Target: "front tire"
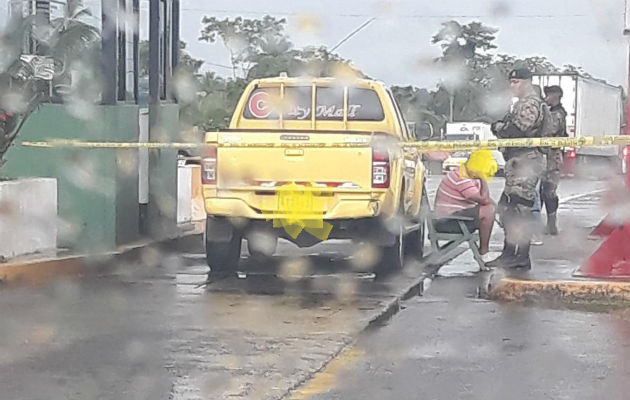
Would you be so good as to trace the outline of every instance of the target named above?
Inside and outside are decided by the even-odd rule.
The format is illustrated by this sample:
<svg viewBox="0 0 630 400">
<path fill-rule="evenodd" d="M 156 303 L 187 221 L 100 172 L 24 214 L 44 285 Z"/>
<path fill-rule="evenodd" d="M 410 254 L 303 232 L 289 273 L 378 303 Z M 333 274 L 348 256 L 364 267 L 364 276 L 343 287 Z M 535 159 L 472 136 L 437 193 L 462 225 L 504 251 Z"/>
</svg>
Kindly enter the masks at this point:
<svg viewBox="0 0 630 400">
<path fill-rule="evenodd" d="M 424 246 L 426 234 L 426 220 L 428 213 L 428 206 L 425 201 L 426 197 L 426 190 L 423 185 L 420 209 L 418 215 L 415 217 L 415 221 L 420 225 L 418 229 L 408 234 L 406 240 L 407 250 L 408 254 L 420 261 L 424 256 Z"/>
<path fill-rule="evenodd" d="M 408 234 L 406 239 L 407 250 L 408 254 L 417 259 L 420 260 L 424 257 L 425 228 L 425 219 L 423 218 L 418 222 L 420 226 L 418 229 Z"/>
</svg>

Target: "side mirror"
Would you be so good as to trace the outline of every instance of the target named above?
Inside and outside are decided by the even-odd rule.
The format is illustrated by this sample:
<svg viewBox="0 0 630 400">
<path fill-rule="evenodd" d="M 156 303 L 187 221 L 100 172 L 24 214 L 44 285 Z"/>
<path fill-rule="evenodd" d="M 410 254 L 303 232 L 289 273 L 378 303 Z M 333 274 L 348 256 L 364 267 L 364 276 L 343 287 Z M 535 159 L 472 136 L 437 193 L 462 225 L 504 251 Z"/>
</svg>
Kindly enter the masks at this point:
<svg viewBox="0 0 630 400">
<path fill-rule="evenodd" d="M 424 141 L 424 140 L 428 140 L 432 139 L 434 135 L 434 131 L 433 127 L 430 123 L 426 122 L 424 122 L 416 126 L 416 128 L 415 135 L 416 139 Z"/>
</svg>

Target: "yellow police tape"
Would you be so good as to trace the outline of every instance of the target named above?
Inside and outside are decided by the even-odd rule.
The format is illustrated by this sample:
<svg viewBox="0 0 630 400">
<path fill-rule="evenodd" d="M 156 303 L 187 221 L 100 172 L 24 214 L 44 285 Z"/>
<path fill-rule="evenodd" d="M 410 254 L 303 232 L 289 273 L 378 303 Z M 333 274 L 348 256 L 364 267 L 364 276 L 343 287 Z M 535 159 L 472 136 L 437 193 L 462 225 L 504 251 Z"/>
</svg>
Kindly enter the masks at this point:
<svg viewBox="0 0 630 400">
<path fill-rule="evenodd" d="M 481 178 L 490 181 L 498 169 L 497 163 L 492 156 L 490 149 L 514 147 L 577 147 L 619 145 L 630 145 L 630 136 L 601 136 L 599 137 L 565 138 L 538 138 L 504 139 L 477 141 L 440 141 L 406 142 L 400 145 L 404 147 L 412 147 L 422 151 L 458 151 L 469 150 L 474 152 L 460 171 L 465 177 Z M 293 183 L 278 188 L 275 195 L 279 210 L 272 215 L 274 228 L 282 228 L 295 240 L 303 230 L 321 240 L 326 240 L 332 229 L 332 225 L 324 221 L 323 215 L 325 206 L 321 197 L 299 185 Z M 179 143 L 95 142 L 72 140 L 53 140 L 38 142 L 22 142 L 22 146 L 46 148 L 126 149 L 189 149 L 207 146 L 231 147 L 278 148 L 289 148 L 294 147 L 313 148 L 370 147 L 370 141 L 343 143 L 306 143 L 302 142 L 264 143 L 224 143 L 216 144 L 194 143 Z"/>
<path fill-rule="evenodd" d="M 401 143 L 401 147 L 409 147 L 424 151 L 456 151 L 518 147 L 532 148 L 537 147 L 582 147 L 601 146 L 630 145 L 630 135 L 610 135 L 606 136 L 571 138 L 559 138 L 555 137 L 543 138 L 529 138 L 453 141 L 418 141 Z M 189 149 L 210 146 L 237 148 L 241 147 L 260 148 L 341 148 L 370 147 L 369 140 L 359 142 L 337 143 L 282 142 L 264 142 L 246 143 L 234 142 L 214 144 L 175 142 L 99 142 L 72 140 L 52 140 L 39 142 L 27 141 L 21 142 L 22 146 L 45 148 L 131 149 L 145 148 L 150 149 Z"/>
<path fill-rule="evenodd" d="M 34 141 L 27 141 L 21 142 L 21 146 L 43 148 L 75 148 L 106 149 L 133 149 L 137 148 L 158 149 L 182 149 L 195 148 L 206 145 L 202 143 L 184 143 L 172 142 L 168 143 L 152 142 L 96 142 L 75 140 L 59 139 L 53 140 L 32 142 Z"/>
</svg>

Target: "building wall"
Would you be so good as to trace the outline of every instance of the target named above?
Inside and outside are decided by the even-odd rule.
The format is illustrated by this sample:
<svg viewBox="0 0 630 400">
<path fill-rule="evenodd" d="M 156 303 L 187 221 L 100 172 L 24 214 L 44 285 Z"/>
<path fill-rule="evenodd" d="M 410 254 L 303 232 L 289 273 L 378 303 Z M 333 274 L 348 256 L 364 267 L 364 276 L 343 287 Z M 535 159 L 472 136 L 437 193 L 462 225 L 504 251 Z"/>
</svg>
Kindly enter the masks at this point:
<svg viewBox="0 0 630 400">
<path fill-rule="evenodd" d="M 58 183 L 58 214 L 60 218 L 58 246 L 83 251 L 105 251 L 138 238 L 138 187 L 137 150 L 46 148 L 21 147 L 20 142 L 54 139 L 74 139 L 98 141 L 138 141 L 138 105 L 95 106 L 92 110 L 90 119 L 78 118 L 70 114 L 65 106 L 48 104 L 40 107 L 25 123 L 16 142 L 6 155 L 7 162 L 2 170 L 2 174 L 11 178 L 28 177 L 47 177 L 56 178 Z"/>
</svg>

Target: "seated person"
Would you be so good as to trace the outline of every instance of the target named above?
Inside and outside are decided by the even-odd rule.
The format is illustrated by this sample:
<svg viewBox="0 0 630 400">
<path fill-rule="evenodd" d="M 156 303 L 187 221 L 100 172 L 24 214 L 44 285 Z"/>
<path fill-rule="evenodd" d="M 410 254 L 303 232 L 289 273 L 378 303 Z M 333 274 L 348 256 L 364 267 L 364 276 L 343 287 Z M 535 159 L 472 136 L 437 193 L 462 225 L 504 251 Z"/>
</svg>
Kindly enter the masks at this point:
<svg viewBox="0 0 630 400">
<path fill-rule="evenodd" d="M 440 232 L 447 233 L 460 233 L 459 226 L 452 220 L 440 219 L 449 216 L 456 216 L 471 217 L 473 221 L 464 221 L 471 233 L 479 228 L 480 240 L 479 252 L 482 256 L 487 254 L 489 250 L 489 242 L 495 218 L 495 205 L 489 194 L 488 182 L 481 178 L 478 172 L 469 167 L 471 163 L 472 156 L 458 168 L 453 169 L 444 176 L 437 191 L 435 202 L 435 229 Z M 486 261 L 485 257 L 481 258 Z"/>
</svg>

